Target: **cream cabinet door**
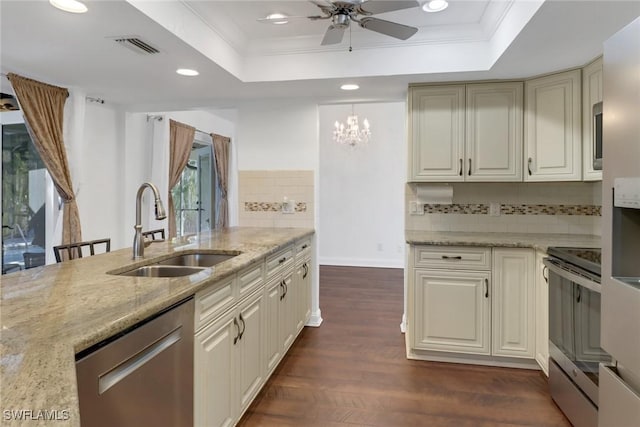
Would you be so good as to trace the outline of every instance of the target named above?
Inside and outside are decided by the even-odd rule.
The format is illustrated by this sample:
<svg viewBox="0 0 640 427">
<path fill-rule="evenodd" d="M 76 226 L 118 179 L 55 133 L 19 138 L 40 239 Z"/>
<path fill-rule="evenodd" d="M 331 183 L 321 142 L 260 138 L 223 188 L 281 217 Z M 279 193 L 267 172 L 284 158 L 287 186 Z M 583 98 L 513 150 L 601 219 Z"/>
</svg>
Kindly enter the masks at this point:
<svg viewBox="0 0 640 427">
<path fill-rule="evenodd" d="M 412 348 L 423 350 L 435 350 L 489 355 L 490 351 L 491 315 L 491 307 L 489 302 L 490 272 L 466 271 L 457 271 L 414 269 L 414 304 L 410 330 L 413 335 Z"/>
<path fill-rule="evenodd" d="M 529 80 L 525 82 L 526 103 L 525 108 L 525 139 L 526 153 L 525 166 L 525 181 L 578 181 L 582 179 L 581 96 L 581 70 L 574 70 Z"/>
<path fill-rule="evenodd" d="M 425 181 L 464 181 L 463 168 L 465 125 L 465 85 L 451 85 L 450 86 L 412 87 L 409 92 L 410 150 L 409 180 L 414 182 Z"/>
<path fill-rule="evenodd" d="M 195 334 L 194 347 L 194 425 L 201 426 L 221 427 L 234 425 L 237 411 L 236 387 L 237 383 L 235 375 L 236 369 L 236 346 L 239 330 L 235 310 L 223 316 L 218 320 L 210 324 Z"/>
<path fill-rule="evenodd" d="M 534 254 L 532 249 L 506 248 L 493 248 L 493 280 L 492 311 L 493 315 L 492 332 L 492 354 L 504 356 L 533 358 L 535 347 L 535 324 L 534 303 L 535 299 L 534 286 Z"/>
<path fill-rule="evenodd" d="M 311 271 L 310 266 L 311 264 L 309 259 L 304 259 L 296 264 L 295 275 L 296 298 L 295 307 L 295 316 L 296 323 L 295 328 L 296 332 L 301 330 L 305 325 L 309 318 L 311 305 L 310 303 Z"/>
<path fill-rule="evenodd" d="M 241 305 L 238 310 L 238 320 L 241 328 L 237 345 L 237 358 L 238 362 L 237 376 L 239 399 L 239 407 L 240 415 L 246 409 L 260 389 L 265 377 L 263 342 L 265 331 L 263 319 L 263 311 L 265 307 L 264 293 L 260 290 Z"/>
<path fill-rule="evenodd" d="M 277 276 L 272 282 L 268 283 L 265 289 L 265 311 L 264 315 L 265 331 L 265 339 L 264 341 L 266 370 L 268 374 L 276 367 L 282 356 L 282 348 L 280 327 L 281 295 L 285 292 L 282 283 L 282 277 Z"/>
<path fill-rule="evenodd" d="M 582 72 L 582 94 L 583 104 L 582 111 L 583 163 L 583 181 L 602 180 L 602 171 L 593 169 L 594 146 L 593 143 L 593 106 L 603 100 L 603 65 L 602 56 L 585 67 Z"/>
<path fill-rule="evenodd" d="M 294 281 L 294 275 L 293 270 L 289 271 L 283 275 L 284 292 L 282 295 L 280 311 L 281 345 L 284 353 L 288 349 L 297 335 L 296 324 L 296 289 Z"/>
<path fill-rule="evenodd" d="M 522 181 L 523 107 L 523 83 L 519 82 L 471 84 L 466 86 L 466 132 L 465 165 L 463 173 L 466 181 Z"/>
<path fill-rule="evenodd" d="M 535 359 L 545 374 L 548 376 L 549 342 L 549 328 L 548 285 L 548 271 L 544 265 L 543 261 L 547 254 L 544 252 L 536 251 L 535 272 L 535 332 L 536 337 L 535 350 Z"/>
</svg>

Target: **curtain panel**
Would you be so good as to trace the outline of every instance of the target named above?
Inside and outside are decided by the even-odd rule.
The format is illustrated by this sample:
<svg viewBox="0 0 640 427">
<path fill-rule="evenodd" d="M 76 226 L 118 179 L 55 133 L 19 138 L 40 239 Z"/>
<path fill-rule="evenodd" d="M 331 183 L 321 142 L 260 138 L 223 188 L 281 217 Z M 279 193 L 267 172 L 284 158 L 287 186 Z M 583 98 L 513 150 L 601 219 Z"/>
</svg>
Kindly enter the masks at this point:
<svg viewBox="0 0 640 427">
<path fill-rule="evenodd" d="M 215 228 L 227 227 L 229 222 L 228 215 L 228 204 L 229 150 L 230 138 L 215 134 L 211 134 L 213 141 L 215 161 L 216 173 L 218 178 L 220 193 L 220 197 L 216 199 L 216 206 L 215 210 L 216 214 Z"/>
<path fill-rule="evenodd" d="M 64 105 L 69 93 L 67 89 L 50 85 L 20 76 L 9 72 L 8 77 L 15 92 L 25 119 L 27 129 L 40 156 L 51 176 L 57 191 L 64 203 L 63 218 L 62 244 L 82 241 L 80 218 L 72 183 L 63 137 L 63 117 Z"/>
<path fill-rule="evenodd" d="M 183 170 L 187 164 L 193 144 L 196 128 L 170 119 L 170 153 L 169 176 L 169 206 L 168 229 L 169 239 L 177 236 L 176 223 L 176 212 L 172 195 L 172 190 L 179 181 Z"/>
</svg>

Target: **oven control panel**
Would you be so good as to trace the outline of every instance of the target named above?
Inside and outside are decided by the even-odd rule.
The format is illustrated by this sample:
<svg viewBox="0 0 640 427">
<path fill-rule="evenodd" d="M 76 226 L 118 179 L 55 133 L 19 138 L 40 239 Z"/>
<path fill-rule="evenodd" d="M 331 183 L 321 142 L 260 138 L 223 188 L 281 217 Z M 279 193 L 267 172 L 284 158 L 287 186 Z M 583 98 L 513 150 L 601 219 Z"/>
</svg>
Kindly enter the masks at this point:
<svg viewBox="0 0 640 427">
<path fill-rule="evenodd" d="M 640 177 L 634 177 L 632 178 L 616 178 L 614 181 L 614 206 L 616 207 L 640 209 Z"/>
</svg>

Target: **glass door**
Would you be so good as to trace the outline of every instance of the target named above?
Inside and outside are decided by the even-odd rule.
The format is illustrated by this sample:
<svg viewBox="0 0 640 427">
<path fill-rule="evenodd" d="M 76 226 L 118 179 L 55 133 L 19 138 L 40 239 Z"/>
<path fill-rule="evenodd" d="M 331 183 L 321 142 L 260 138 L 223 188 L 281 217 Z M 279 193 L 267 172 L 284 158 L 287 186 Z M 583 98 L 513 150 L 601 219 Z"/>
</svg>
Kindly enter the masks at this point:
<svg viewBox="0 0 640 427">
<path fill-rule="evenodd" d="M 3 116 L 2 135 L 2 274 L 39 266 L 45 264 L 45 252 L 47 233 L 46 213 L 47 209 L 47 188 L 51 180 L 31 140 L 24 123 L 12 123 Z"/>
<path fill-rule="evenodd" d="M 188 162 L 183 171 L 179 182 L 172 190 L 172 196 L 174 201 L 176 214 L 176 225 L 177 235 L 181 236 L 211 230 L 213 224 L 215 189 L 215 175 L 213 167 L 213 155 L 212 144 L 208 141 L 195 140 L 191 152 Z"/>
</svg>

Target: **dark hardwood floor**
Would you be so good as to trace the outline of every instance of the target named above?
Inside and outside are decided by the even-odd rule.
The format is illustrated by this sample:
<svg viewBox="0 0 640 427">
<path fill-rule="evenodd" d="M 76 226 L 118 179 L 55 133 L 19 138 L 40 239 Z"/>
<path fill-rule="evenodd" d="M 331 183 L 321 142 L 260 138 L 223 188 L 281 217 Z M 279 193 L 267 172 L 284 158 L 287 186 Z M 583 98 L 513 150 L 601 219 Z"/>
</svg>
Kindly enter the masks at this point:
<svg viewBox="0 0 640 427">
<path fill-rule="evenodd" d="M 538 371 L 512 369 L 406 360 L 404 338 L 399 329 L 402 312 L 403 270 L 325 266 L 320 268 L 320 302 L 324 322 L 320 328 L 306 327 L 238 425 L 243 427 L 260 426 L 299 426 L 322 427 L 357 426 L 456 426 L 571 426 L 549 396 L 546 378 Z"/>
</svg>

